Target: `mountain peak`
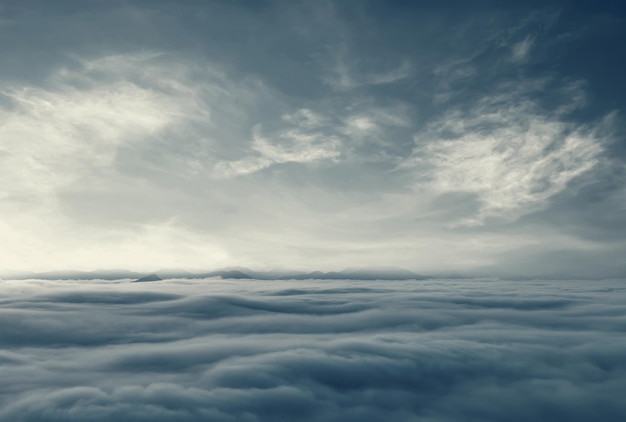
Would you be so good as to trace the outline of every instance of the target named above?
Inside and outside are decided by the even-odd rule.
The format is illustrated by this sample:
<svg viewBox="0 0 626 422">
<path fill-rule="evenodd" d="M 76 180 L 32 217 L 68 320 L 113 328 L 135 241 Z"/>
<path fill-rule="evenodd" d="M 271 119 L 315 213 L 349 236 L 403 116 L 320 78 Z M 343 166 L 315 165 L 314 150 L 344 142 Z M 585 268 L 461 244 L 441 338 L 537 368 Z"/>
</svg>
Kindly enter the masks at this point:
<svg viewBox="0 0 626 422">
<path fill-rule="evenodd" d="M 160 281 L 163 279 L 156 274 L 149 274 L 134 281 L 137 282 L 145 282 Z"/>
</svg>

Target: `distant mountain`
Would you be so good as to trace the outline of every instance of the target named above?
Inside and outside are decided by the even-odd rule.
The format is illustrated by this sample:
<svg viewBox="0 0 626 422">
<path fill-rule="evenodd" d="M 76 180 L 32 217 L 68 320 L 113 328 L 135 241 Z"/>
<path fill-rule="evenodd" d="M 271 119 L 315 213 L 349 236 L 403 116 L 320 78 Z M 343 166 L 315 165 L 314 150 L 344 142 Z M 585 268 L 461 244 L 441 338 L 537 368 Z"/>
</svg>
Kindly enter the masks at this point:
<svg viewBox="0 0 626 422">
<path fill-rule="evenodd" d="M 183 269 L 162 269 L 157 271 L 156 270 L 156 274 L 163 279 L 184 278 L 182 279 L 189 278 L 197 278 L 197 274 L 187 271 Z"/>
<path fill-rule="evenodd" d="M 136 282 L 147 282 L 160 281 L 163 279 L 156 274 L 150 274 L 133 281 Z"/>
<path fill-rule="evenodd" d="M 180 269 L 163 269 L 151 274 L 141 273 L 120 269 L 88 271 L 53 271 L 37 273 L 14 273 L 12 279 L 24 279 L 28 278 L 48 280 L 90 280 L 94 279 L 115 280 L 130 279 L 136 281 L 154 281 L 179 278 L 186 279 L 218 278 L 225 279 L 291 280 L 317 279 L 322 280 L 419 280 L 427 279 L 432 277 L 417 274 L 407 270 L 398 268 L 348 268 L 344 270 L 327 272 L 317 271 L 310 272 L 288 271 L 256 271 L 242 267 L 229 267 L 213 271 L 194 273 Z"/>
<path fill-rule="evenodd" d="M 219 276 L 224 279 L 249 279 L 253 278 L 249 275 L 241 271 L 233 270 L 231 271 L 227 271 L 221 272 Z"/>
<path fill-rule="evenodd" d="M 350 268 L 339 272 L 323 272 L 319 271 L 309 272 L 267 271 L 255 271 L 245 268 L 238 267 L 237 269 L 228 269 L 199 274 L 200 278 L 204 278 L 219 277 L 223 279 L 248 279 L 271 280 L 304 280 L 309 279 L 332 280 L 418 280 L 431 278 L 429 276 L 420 275 L 404 269 L 395 268 L 367 269 Z"/>
<path fill-rule="evenodd" d="M 209 278 L 218 277 L 224 279 L 252 279 L 253 277 L 248 274 L 238 270 L 222 270 L 201 274 L 199 274 L 200 278 Z"/>
<path fill-rule="evenodd" d="M 110 280 L 131 279 L 135 279 L 142 276 L 142 273 L 125 270 L 114 269 L 112 270 L 80 271 L 70 270 L 64 270 L 35 273 L 30 273 L 24 276 L 19 277 L 15 277 L 15 279 L 22 279 L 29 278 L 47 280 L 76 280 L 95 279 Z"/>
<path fill-rule="evenodd" d="M 108 280 L 131 279 L 141 277 L 142 273 L 121 269 L 105 270 L 101 269 L 88 273 L 90 276 L 89 278 Z"/>
<path fill-rule="evenodd" d="M 337 272 L 322 272 L 318 271 L 307 273 L 303 273 L 292 276 L 285 276 L 280 279 L 321 279 L 325 280 L 329 279 L 346 280 L 421 280 L 431 278 L 427 276 L 417 274 L 407 270 L 394 268 L 372 269 L 360 269 L 350 268 Z"/>
</svg>

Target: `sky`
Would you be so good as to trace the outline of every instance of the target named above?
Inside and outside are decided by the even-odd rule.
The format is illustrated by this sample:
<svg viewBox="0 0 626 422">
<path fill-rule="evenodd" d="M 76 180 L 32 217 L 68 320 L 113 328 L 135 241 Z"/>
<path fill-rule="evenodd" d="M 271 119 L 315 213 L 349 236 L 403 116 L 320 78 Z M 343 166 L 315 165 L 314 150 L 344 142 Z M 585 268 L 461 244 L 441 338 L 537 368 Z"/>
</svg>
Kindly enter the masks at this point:
<svg viewBox="0 0 626 422">
<path fill-rule="evenodd" d="M 348 267 L 395 266 L 423 273 L 545 277 L 617 278 L 626 274 L 626 124 L 626 54 L 626 8 L 618 1 L 464 2 L 354 0 L 334 1 L 0 1 L 0 267 L 1 271 L 120 268 L 149 271 L 164 268 L 207 269 L 240 265 L 260 269 L 339 270 Z"/>
</svg>

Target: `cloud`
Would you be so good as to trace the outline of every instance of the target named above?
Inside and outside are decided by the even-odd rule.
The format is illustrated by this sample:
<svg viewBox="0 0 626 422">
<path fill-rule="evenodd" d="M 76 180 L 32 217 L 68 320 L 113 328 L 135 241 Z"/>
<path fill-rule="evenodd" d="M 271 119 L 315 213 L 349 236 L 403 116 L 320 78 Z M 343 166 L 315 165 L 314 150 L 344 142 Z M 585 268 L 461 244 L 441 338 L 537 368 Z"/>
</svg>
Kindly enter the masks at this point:
<svg viewBox="0 0 626 422">
<path fill-rule="evenodd" d="M 352 58 L 346 44 L 340 45 L 342 46 L 331 49 L 324 63 L 327 70 L 323 77 L 323 81 L 332 88 L 337 91 L 348 91 L 359 87 L 363 87 L 390 84 L 407 78 L 412 75 L 413 69 L 411 63 L 408 59 L 404 59 L 397 65 L 391 68 L 387 65 L 380 64 L 378 60 L 373 57 L 365 57 L 360 60 Z"/>
<path fill-rule="evenodd" d="M 528 60 L 531 49 L 535 41 L 535 37 L 529 35 L 521 41 L 514 44 L 511 48 L 511 60 L 518 63 L 522 63 Z"/>
<path fill-rule="evenodd" d="M 412 68 L 409 61 L 404 61 L 397 67 L 388 71 L 380 73 L 368 74 L 366 78 L 367 83 L 374 85 L 384 84 L 391 83 L 404 79 L 411 75 Z"/>
<path fill-rule="evenodd" d="M 566 113 L 572 110 L 568 107 L 551 112 L 544 109 L 528 95 L 523 83 L 518 88 L 507 86 L 510 91 L 483 97 L 470 107 L 451 109 L 442 117 L 430 122 L 426 128 L 415 136 L 416 147 L 412 158 L 403 165 L 414 166 L 424 179 L 420 182 L 439 193 L 467 193 L 475 195 L 479 203 L 477 213 L 459 223 L 471 225 L 482 224 L 487 217 L 513 219 L 546 206 L 548 200 L 568 188 L 575 179 L 598 168 L 605 159 L 606 148 L 610 141 L 612 114 L 594 125 L 584 125 L 567 122 Z M 569 104 L 579 101 L 579 96 L 574 96 Z M 564 93 L 579 92 L 568 88 Z"/>
<path fill-rule="evenodd" d="M 280 163 L 312 163 L 327 160 L 335 160 L 340 154 L 341 142 L 337 137 L 328 136 L 308 130 L 311 125 L 316 126 L 311 119 L 313 115 L 309 115 L 305 120 L 295 124 L 293 128 L 288 128 L 273 134 L 271 140 L 262 135 L 260 125 L 254 128 L 251 148 L 256 155 L 235 161 L 217 163 L 213 173 L 218 178 L 225 178 L 249 174 Z M 311 113 L 307 110 L 301 110 L 296 113 Z"/>
<path fill-rule="evenodd" d="M 249 146 L 249 155 L 237 160 L 221 161 L 216 164 L 212 174 L 216 179 L 248 175 L 281 163 L 295 163 L 313 165 L 330 164 L 349 161 L 356 158 L 365 159 L 381 159 L 386 150 L 394 148 L 393 142 L 385 138 L 385 131 L 390 128 L 407 128 L 411 126 L 406 105 L 402 104 L 385 107 L 365 102 L 355 101 L 347 106 L 340 104 L 329 104 L 326 110 L 314 110 L 307 108 L 302 108 L 290 113 L 283 114 L 278 122 L 270 121 L 276 128 L 265 135 L 261 124 L 256 125 L 252 131 L 252 140 Z M 371 145 L 370 149 L 362 147 Z"/>
<path fill-rule="evenodd" d="M 486 280 L 387 282 L 383 290 L 376 282 L 298 281 L 298 287 L 270 281 L 175 280 L 152 283 L 147 293 L 144 284 L 83 281 L 4 281 L 0 312 L 0 337 L 5 347 L 0 354 L 0 372 L 5 383 L 0 388 L 0 418 L 19 422 L 41 420 L 168 420 L 267 421 L 288 418 L 309 421 L 334 420 L 478 420 L 489 421 L 558 420 L 621 419 L 626 413 L 620 393 L 624 388 L 623 342 L 618 334 L 622 330 L 624 290 L 619 281 L 571 282 L 511 282 Z"/>
<path fill-rule="evenodd" d="M 3 139 L 0 151 L 3 157 L 2 174 L 2 193 L 5 198 L 25 194 L 33 195 L 48 193 L 113 164 L 118 147 L 124 144 L 144 141 L 157 134 L 182 117 L 186 108 L 185 100 L 163 94 L 122 79 L 115 78 L 102 84 L 95 80 L 93 73 L 117 69 L 117 62 L 142 61 L 143 57 L 110 58 L 106 61 L 87 62 L 81 71 L 61 69 L 50 77 L 54 88 L 38 87 L 7 87 L 2 93 L 9 105 L 0 111 L 0 135 Z"/>
<path fill-rule="evenodd" d="M 70 64 L 59 67 L 38 84 L 3 84 L 3 101 L 0 110 L 0 136 L 3 140 L 0 146 L 0 192 L 3 221 L 0 230 L 6 242 L 16 246 L 4 255 L 4 265 L 23 265 L 24 256 L 38 256 L 41 265 L 64 265 L 69 250 L 76 259 L 72 265 L 91 266 L 90 254 L 114 257 L 124 250 L 136 260 L 149 259 L 149 248 L 160 249 L 162 258 L 171 261 L 173 245 L 184 240 L 185 244 L 178 247 L 196 249 L 190 255 L 224 257 L 224 253 L 198 236 L 187 231 L 172 214 L 141 221 L 134 226 L 100 227 L 75 221 L 80 214 L 68 215 L 73 211 L 67 198 L 73 195 L 99 200 L 99 195 L 117 195 L 118 201 L 101 201 L 99 210 L 88 215 L 92 223 L 116 202 L 114 214 L 129 210 L 141 214 L 145 212 L 139 201 L 140 196 L 162 190 L 148 181 L 150 172 L 188 177 L 209 167 L 207 153 L 211 149 L 212 119 L 235 115 L 229 111 L 233 104 L 251 103 L 253 95 L 244 81 L 237 92 L 217 68 L 189 65 L 155 53 L 139 53 L 86 58 L 77 57 Z M 86 245 L 81 238 L 87 235 L 99 241 Z M 113 240 L 117 245 L 114 251 L 107 248 Z M 215 110 L 214 103 L 221 100 L 222 108 Z M 163 155 L 169 156 L 166 162 L 158 162 Z M 111 212 L 104 217 L 111 223 Z M 119 202 L 121 193 L 128 198 Z M 228 126 L 228 119 L 223 119 L 224 126 Z"/>
</svg>

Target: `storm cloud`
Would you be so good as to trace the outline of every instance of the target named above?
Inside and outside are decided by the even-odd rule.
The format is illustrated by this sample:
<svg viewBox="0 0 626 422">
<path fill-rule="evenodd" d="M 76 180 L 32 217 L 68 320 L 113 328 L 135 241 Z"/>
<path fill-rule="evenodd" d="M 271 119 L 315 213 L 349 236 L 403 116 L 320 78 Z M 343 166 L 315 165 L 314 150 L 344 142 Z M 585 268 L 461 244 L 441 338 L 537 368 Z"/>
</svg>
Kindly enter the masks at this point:
<svg viewBox="0 0 626 422">
<path fill-rule="evenodd" d="M 148 284 L 105 281 L 3 281 L 0 308 L 0 371 L 2 375 L 0 419 L 15 421 L 163 421 L 167 420 L 266 421 L 293 419 L 308 421 L 370 420 L 429 421 L 554 421 L 621 420 L 626 414 L 622 393 L 626 387 L 624 280 L 570 281 L 433 280 L 423 281 L 271 281 L 206 279 L 158 281 Z"/>
</svg>

